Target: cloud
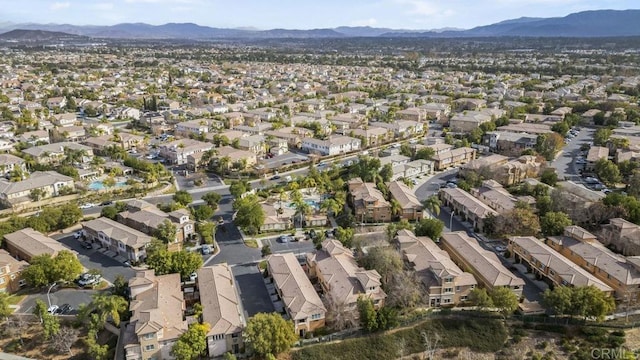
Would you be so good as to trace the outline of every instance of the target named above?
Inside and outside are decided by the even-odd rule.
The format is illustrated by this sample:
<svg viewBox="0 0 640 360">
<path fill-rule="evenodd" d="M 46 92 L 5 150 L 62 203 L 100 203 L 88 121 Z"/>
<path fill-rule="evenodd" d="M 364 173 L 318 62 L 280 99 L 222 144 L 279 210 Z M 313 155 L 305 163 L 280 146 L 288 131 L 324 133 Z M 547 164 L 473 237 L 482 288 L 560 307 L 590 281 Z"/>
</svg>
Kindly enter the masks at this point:
<svg viewBox="0 0 640 360">
<path fill-rule="evenodd" d="M 378 22 L 377 19 L 373 18 L 368 18 L 370 19 L 362 19 L 351 22 L 351 26 L 373 26 L 377 25 Z"/>
<path fill-rule="evenodd" d="M 394 2 L 407 8 L 406 11 L 408 14 L 413 15 L 430 16 L 438 14 L 441 10 L 436 4 L 431 1 L 423 0 L 394 0 Z"/>
<path fill-rule="evenodd" d="M 50 9 L 56 11 L 54 10 L 58 10 L 68 8 L 71 6 L 70 2 L 54 2 L 56 3 L 51 4 Z"/>
</svg>

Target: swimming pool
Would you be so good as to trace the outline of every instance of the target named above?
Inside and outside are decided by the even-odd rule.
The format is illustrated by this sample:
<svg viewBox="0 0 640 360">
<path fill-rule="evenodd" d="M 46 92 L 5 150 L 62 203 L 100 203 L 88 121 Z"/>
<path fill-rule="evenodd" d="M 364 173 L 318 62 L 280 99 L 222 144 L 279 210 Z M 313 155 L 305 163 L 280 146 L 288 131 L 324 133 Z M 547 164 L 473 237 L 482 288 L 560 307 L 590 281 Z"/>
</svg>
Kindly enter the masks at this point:
<svg viewBox="0 0 640 360">
<path fill-rule="evenodd" d="M 316 200 L 315 200 L 308 199 L 303 201 L 308 204 L 310 206 L 315 210 L 318 210 L 320 206 L 319 202 Z M 287 204 L 287 208 L 293 209 L 294 207 L 295 209 L 295 205 L 293 202 L 289 202 L 291 203 Z"/>
<path fill-rule="evenodd" d="M 102 181 L 95 181 L 91 183 L 90 183 L 88 187 L 91 190 L 97 191 L 106 189 L 106 188 Z M 122 187 L 126 186 L 126 181 L 122 181 L 120 182 L 116 182 L 115 187 Z"/>
</svg>

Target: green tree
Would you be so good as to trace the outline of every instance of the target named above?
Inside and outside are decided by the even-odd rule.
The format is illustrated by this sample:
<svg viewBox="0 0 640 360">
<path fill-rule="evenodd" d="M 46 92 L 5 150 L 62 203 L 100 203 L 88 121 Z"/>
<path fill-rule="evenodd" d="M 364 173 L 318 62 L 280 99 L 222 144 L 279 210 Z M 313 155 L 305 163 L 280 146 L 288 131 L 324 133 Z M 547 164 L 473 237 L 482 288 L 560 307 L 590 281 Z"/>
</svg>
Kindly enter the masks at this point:
<svg viewBox="0 0 640 360">
<path fill-rule="evenodd" d="M 173 201 L 182 206 L 185 207 L 190 204 L 193 200 L 192 196 L 187 191 L 181 190 L 175 193 L 173 197 Z"/>
<path fill-rule="evenodd" d="M 298 339 L 293 323 L 284 319 L 279 313 L 258 313 L 249 319 L 245 330 L 245 334 L 252 349 L 259 355 L 265 357 L 269 354 L 276 355 L 288 351 Z"/>
<path fill-rule="evenodd" d="M 158 225 L 155 234 L 157 238 L 166 244 L 175 242 L 177 233 L 177 227 L 170 219 L 166 219 Z"/>
<path fill-rule="evenodd" d="M 202 221 L 210 219 L 214 214 L 214 212 L 213 208 L 208 205 L 204 204 L 193 208 L 192 213 L 196 221 Z"/>
<path fill-rule="evenodd" d="M 201 237 L 203 242 L 206 244 L 213 244 L 215 235 L 216 225 L 213 223 L 208 221 L 204 221 L 196 224 L 197 230 Z"/>
<path fill-rule="evenodd" d="M 39 255 L 32 258 L 30 266 L 23 270 L 22 275 L 28 284 L 33 287 L 42 287 L 59 281 L 70 282 L 77 278 L 83 272 L 83 266 L 74 254 L 63 249 L 54 259 L 48 254 Z"/>
<path fill-rule="evenodd" d="M 376 318 L 377 325 L 379 330 L 387 330 L 396 327 L 399 323 L 398 318 L 398 314 L 396 309 L 386 306 L 384 306 L 377 311 Z"/>
<path fill-rule="evenodd" d="M 190 275 L 199 269 L 203 264 L 203 260 L 201 255 L 197 253 L 193 252 L 188 252 L 183 250 L 181 251 L 171 253 L 172 258 L 171 262 L 173 266 L 171 273 L 179 273 L 182 279 L 188 279 Z"/>
<path fill-rule="evenodd" d="M 391 165 L 392 164 L 385 164 L 380 170 L 379 172 L 379 176 L 383 183 L 384 181 L 385 183 L 390 181 L 393 175 L 393 169 Z"/>
<path fill-rule="evenodd" d="M 494 305 L 492 299 L 486 290 L 487 289 L 475 287 L 470 293 L 468 299 L 472 304 L 480 309 L 492 308 Z"/>
<path fill-rule="evenodd" d="M 398 252 L 392 248 L 384 247 L 372 247 L 360 260 L 360 265 L 369 270 L 375 269 L 381 276 L 383 284 L 388 283 L 392 276 L 403 269 L 403 261 Z"/>
<path fill-rule="evenodd" d="M 262 257 L 264 257 L 272 254 L 272 251 L 269 244 L 265 245 L 264 245 L 261 250 Z"/>
<path fill-rule="evenodd" d="M 573 306 L 577 315 L 589 318 L 594 318 L 598 321 L 603 321 L 606 315 L 612 313 L 615 309 L 615 301 L 613 297 L 592 285 L 575 288 L 574 287 Z"/>
<path fill-rule="evenodd" d="M 217 208 L 218 204 L 221 200 L 221 195 L 215 192 L 209 192 L 202 196 L 202 200 L 215 211 Z"/>
<path fill-rule="evenodd" d="M 40 318 L 43 329 L 43 334 L 45 339 L 47 340 L 51 339 L 54 335 L 58 334 L 60 330 L 60 324 L 58 318 L 51 314 L 47 310 L 47 305 L 41 299 L 37 299 L 35 305 L 33 313 Z"/>
<path fill-rule="evenodd" d="M 355 233 L 353 228 L 342 228 L 340 225 L 336 230 L 336 239 L 340 241 L 345 247 L 350 248 L 353 246 L 353 241 Z"/>
<path fill-rule="evenodd" d="M 442 203 L 440 199 L 439 199 L 437 195 L 432 195 L 427 198 L 423 203 L 424 208 L 428 210 L 430 212 L 437 217 L 439 216 L 441 208 Z"/>
<path fill-rule="evenodd" d="M 536 236 L 540 230 L 540 225 L 538 216 L 530 209 L 524 208 L 515 208 L 506 214 L 502 214 L 495 218 L 495 234 L 503 236 L 513 235 L 520 236 Z"/>
<path fill-rule="evenodd" d="M 243 194 L 251 190 L 251 186 L 250 185 L 247 181 L 241 181 L 236 181 L 232 182 L 229 188 L 229 190 L 232 196 L 236 199 L 240 198 Z"/>
<path fill-rule="evenodd" d="M 598 160 L 595 164 L 594 169 L 595 174 L 606 184 L 610 186 L 614 185 L 621 181 L 620 171 L 617 165 L 611 161 L 603 158 Z"/>
<path fill-rule="evenodd" d="M 554 168 L 547 168 L 542 172 L 541 177 L 541 182 L 546 184 L 550 186 L 555 186 L 558 180 L 558 177 Z"/>
<path fill-rule="evenodd" d="M 116 220 L 118 213 L 118 212 L 115 206 L 105 206 L 107 207 L 103 207 L 101 211 L 101 216 L 108 218 L 112 220 Z"/>
<path fill-rule="evenodd" d="M 237 360 L 237 357 L 233 354 L 229 352 L 226 352 L 223 356 L 223 360 Z"/>
<path fill-rule="evenodd" d="M 423 218 L 416 224 L 415 229 L 415 234 L 418 236 L 427 236 L 433 240 L 437 242 L 440 238 L 444 229 L 444 224 L 440 219 L 435 219 Z"/>
<path fill-rule="evenodd" d="M 570 129 L 569 125 L 566 122 L 562 121 L 564 122 L 559 122 L 555 124 L 551 127 L 551 130 L 559 134 L 564 137 L 564 135 L 565 137 Z"/>
<path fill-rule="evenodd" d="M 606 146 L 609 139 L 612 134 L 612 130 L 607 128 L 600 128 L 594 133 L 593 144 L 597 146 Z"/>
<path fill-rule="evenodd" d="M 540 220 L 541 232 L 546 236 L 555 236 L 560 235 L 564 232 L 564 228 L 568 226 L 572 225 L 572 221 L 565 212 L 547 212 L 542 216 Z"/>
<path fill-rule="evenodd" d="M 549 289 L 545 290 L 543 294 L 543 301 L 544 305 L 551 309 L 555 315 L 566 315 L 571 314 L 572 310 L 572 305 L 573 291 L 571 287 L 565 286 L 555 286 L 553 290 Z"/>
<path fill-rule="evenodd" d="M 513 292 L 510 288 L 506 287 L 496 287 L 489 294 L 491 298 L 494 307 L 498 308 L 501 314 L 506 317 L 516 311 L 518 307 L 519 300 L 517 296 Z"/>
<path fill-rule="evenodd" d="M 181 335 L 173 346 L 170 354 L 180 360 L 193 360 L 201 358 L 204 354 L 207 347 L 207 341 L 206 337 L 211 325 L 205 323 L 201 324 L 195 323 L 189 326 L 188 330 Z"/>
<path fill-rule="evenodd" d="M 342 210 L 342 206 L 338 203 L 338 201 L 332 198 L 326 198 L 320 205 L 320 209 L 325 210 L 326 212 L 331 214 L 335 216 L 336 215 Z"/>
<path fill-rule="evenodd" d="M 0 319 L 4 319 L 11 315 L 13 311 L 9 305 L 10 305 L 8 300 L 9 296 L 10 295 L 5 292 L 0 292 Z"/>
<path fill-rule="evenodd" d="M 363 329 L 364 329 L 368 332 L 375 332 L 378 328 L 377 315 L 374 307 L 373 302 L 370 298 L 364 296 L 360 296 L 357 301 L 357 307 L 358 307 L 360 323 Z"/>
<path fill-rule="evenodd" d="M 249 195 L 242 198 L 235 198 L 234 207 L 237 211 L 234 221 L 235 224 L 240 227 L 248 234 L 252 235 L 257 233 L 264 222 L 265 218 L 265 213 L 256 195 Z"/>
<path fill-rule="evenodd" d="M 98 293 L 92 296 L 91 306 L 96 312 L 101 322 L 105 323 L 110 317 L 116 326 L 120 325 L 121 318 L 128 310 L 128 302 L 124 297 L 117 295 L 113 295 Z"/>
<path fill-rule="evenodd" d="M 122 274 L 117 274 L 113 282 L 113 289 L 112 291 L 114 295 L 117 295 L 123 297 L 123 298 L 127 296 L 128 288 L 128 282 L 124 277 Z"/>
</svg>

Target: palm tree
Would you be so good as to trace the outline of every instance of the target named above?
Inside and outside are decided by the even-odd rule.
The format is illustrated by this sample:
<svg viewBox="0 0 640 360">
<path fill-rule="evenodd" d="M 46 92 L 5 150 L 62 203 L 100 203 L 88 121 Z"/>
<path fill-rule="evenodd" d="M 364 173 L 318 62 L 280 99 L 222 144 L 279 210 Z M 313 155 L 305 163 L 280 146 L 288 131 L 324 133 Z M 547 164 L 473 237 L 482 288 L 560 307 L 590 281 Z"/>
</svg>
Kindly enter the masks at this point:
<svg viewBox="0 0 640 360">
<path fill-rule="evenodd" d="M 437 217 L 439 216 L 440 212 L 440 208 L 442 204 L 441 200 L 439 199 L 437 195 L 433 195 L 424 200 L 423 205 L 425 208 Z"/>
<path fill-rule="evenodd" d="M 390 203 L 391 207 L 391 213 L 393 218 L 398 218 L 402 213 L 402 207 L 399 202 L 395 199 L 391 199 Z"/>
<path fill-rule="evenodd" d="M 128 309 L 128 304 L 126 299 L 117 295 L 113 295 L 97 294 L 93 296 L 92 303 L 96 310 L 99 315 L 102 322 L 106 322 L 109 316 L 110 316 L 116 326 L 120 324 L 120 314 L 124 313 Z"/>
<path fill-rule="evenodd" d="M 331 198 L 326 198 L 320 205 L 320 209 L 321 209 L 335 216 L 339 213 L 342 208 L 340 204 L 335 199 Z"/>
<path fill-rule="evenodd" d="M 317 184 L 314 178 L 312 177 L 307 177 L 302 180 L 302 185 L 303 187 L 308 189 L 308 193 L 311 194 L 311 188 L 313 188 L 317 186 Z"/>
<path fill-rule="evenodd" d="M 301 216 L 300 217 L 300 225 L 302 228 L 303 224 L 303 220 L 305 219 L 307 215 L 311 214 L 312 210 L 311 206 L 304 201 L 300 201 L 298 202 L 294 202 L 294 203 L 296 207 L 296 214 Z"/>
<path fill-rule="evenodd" d="M 411 189 L 414 187 L 413 181 L 411 179 L 404 177 L 403 177 L 401 181 L 408 187 Z"/>
</svg>

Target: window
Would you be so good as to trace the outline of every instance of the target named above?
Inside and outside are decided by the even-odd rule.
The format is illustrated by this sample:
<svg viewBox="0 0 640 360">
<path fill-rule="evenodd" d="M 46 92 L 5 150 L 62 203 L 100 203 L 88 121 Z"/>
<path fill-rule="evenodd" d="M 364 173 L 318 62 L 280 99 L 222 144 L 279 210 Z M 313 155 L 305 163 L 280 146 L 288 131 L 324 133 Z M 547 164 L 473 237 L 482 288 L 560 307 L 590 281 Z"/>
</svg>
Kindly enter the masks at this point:
<svg viewBox="0 0 640 360">
<path fill-rule="evenodd" d="M 442 303 L 444 304 L 448 304 L 451 303 L 451 299 L 443 299 Z"/>
<path fill-rule="evenodd" d="M 555 276 L 555 272 L 552 270 L 549 271 L 549 272 L 551 276 Z"/>
<path fill-rule="evenodd" d="M 144 334 L 143 337 L 144 340 L 150 340 L 154 338 L 155 337 L 155 333 L 147 333 L 149 334 Z"/>
<path fill-rule="evenodd" d="M 212 340 L 216 341 L 217 340 L 223 340 L 224 338 L 224 334 L 216 334 L 212 336 Z"/>
<path fill-rule="evenodd" d="M 322 314 L 313 314 L 311 318 L 312 318 L 312 320 L 320 319 L 322 316 Z"/>
<path fill-rule="evenodd" d="M 151 344 L 153 345 L 146 345 L 145 347 L 145 351 L 151 351 L 155 350 L 155 345 Z"/>
<path fill-rule="evenodd" d="M 460 286 L 456 286 L 456 292 L 459 292 L 460 290 Z"/>
<path fill-rule="evenodd" d="M 451 277 L 447 277 L 446 279 L 445 277 L 445 282 L 448 283 L 453 281 L 453 278 Z"/>
<path fill-rule="evenodd" d="M 4 284 L 5 282 L 5 278 L 0 278 L 0 284 Z"/>
<path fill-rule="evenodd" d="M 449 293 L 453 292 L 453 288 L 445 288 L 444 291 L 445 293 Z"/>
</svg>

